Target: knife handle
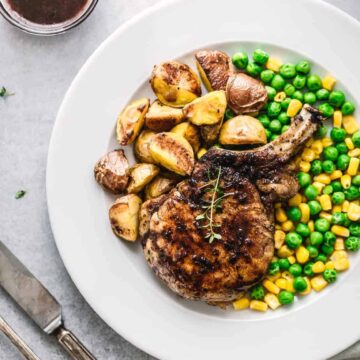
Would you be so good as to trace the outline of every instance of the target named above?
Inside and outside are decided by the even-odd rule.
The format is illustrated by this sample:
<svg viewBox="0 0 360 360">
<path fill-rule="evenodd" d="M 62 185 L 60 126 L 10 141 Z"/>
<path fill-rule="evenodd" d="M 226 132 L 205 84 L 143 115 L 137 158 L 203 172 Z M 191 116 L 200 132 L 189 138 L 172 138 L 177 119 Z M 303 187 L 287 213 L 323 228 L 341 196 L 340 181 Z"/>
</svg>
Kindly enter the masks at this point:
<svg viewBox="0 0 360 360">
<path fill-rule="evenodd" d="M 71 357 L 72 359 L 77 360 L 97 360 L 85 347 L 76 337 L 73 333 L 64 328 L 65 327 L 60 326 L 56 331 L 55 335 L 58 341 Z"/>
</svg>

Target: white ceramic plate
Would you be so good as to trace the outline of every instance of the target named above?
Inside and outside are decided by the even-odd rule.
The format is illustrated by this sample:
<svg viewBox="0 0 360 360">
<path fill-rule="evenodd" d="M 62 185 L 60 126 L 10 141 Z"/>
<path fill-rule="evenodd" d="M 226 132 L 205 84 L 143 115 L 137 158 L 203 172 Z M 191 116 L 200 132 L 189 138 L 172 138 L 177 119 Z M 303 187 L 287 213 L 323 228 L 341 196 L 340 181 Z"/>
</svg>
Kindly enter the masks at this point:
<svg viewBox="0 0 360 360">
<path fill-rule="evenodd" d="M 85 298 L 98 314 L 116 331 L 138 347 L 159 358 L 176 360 L 245 358 L 250 359 L 324 359 L 342 350 L 360 338 L 360 266 L 356 266 L 360 256 L 352 258 L 352 267 L 337 283 L 321 293 L 306 297 L 292 306 L 273 312 L 263 313 L 224 311 L 200 303 L 188 302 L 178 298 L 160 284 L 145 262 L 139 245 L 122 242 L 113 235 L 109 225 L 107 213 L 112 197 L 104 192 L 93 179 L 93 164 L 105 152 L 116 147 L 114 136 L 115 119 L 119 111 L 132 97 L 147 95 L 152 97 L 147 81 L 153 65 L 167 59 L 179 58 L 191 64 L 193 50 L 210 46 L 230 53 L 240 49 L 250 52 L 258 47 L 263 47 L 270 53 L 287 61 L 296 61 L 305 56 L 314 62 L 314 70 L 323 76 L 328 71 L 341 80 L 339 84 L 360 107 L 360 80 L 359 52 L 360 26 L 354 19 L 320 1 L 258 0 L 247 1 L 229 0 L 213 3 L 207 0 L 182 1 L 157 6 L 133 19 L 114 33 L 89 59 L 75 79 L 66 95 L 58 115 L 49 150 L 47 177 L 48 204 L 53 231 L 61 255 L 72 278 Z M 131 151 L 126 152 L 132 160 Z"/>
</svg>

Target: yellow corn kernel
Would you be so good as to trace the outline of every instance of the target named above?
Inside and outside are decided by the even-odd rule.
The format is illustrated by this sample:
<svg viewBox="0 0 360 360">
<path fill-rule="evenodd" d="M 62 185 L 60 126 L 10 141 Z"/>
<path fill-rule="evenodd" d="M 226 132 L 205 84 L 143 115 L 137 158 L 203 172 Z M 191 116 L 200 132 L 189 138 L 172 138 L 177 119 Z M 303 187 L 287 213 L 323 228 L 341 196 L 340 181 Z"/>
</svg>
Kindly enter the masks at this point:
<svg viewBox="0 0 360 360">
<path fill-rule="evenodd" d="M 257 300 L 251 300 L 250 305 L 250 309 L 257 311 L 264 312 L 266 312 L 268 310 L 268 306 L 265 302 Z"/>
<path fill-rule="evenodd" d="M 274 58 L 270 57 L 267 62 L 265 66 L 266 68 L 275 72 L 279 72 L 280 68 L 282 65 L 282 61 L 280 59 L 276 58 Z"/>
<path fill-rule="evenodd" d="M 301 161 L 301 156 L 297 156 L 294 161 L 295 165 L 298 167 Z"/>
<path fill-rule="evenodd" d="M 334 205 L 332 209 L 332 213 L 338 212 L 342 212 L 342 206 L 340 205 Z"/>
<path fill-rule="evenodd" d="M 287 285 L 286 290 L 290 292 L 295 293 L 296 291 L 294 287 L 293 286 L 293 279 L 292 281 L 288 280 L 287 283 Z"/>
<path fill-rule="evenodd" d="M 248 308 L 250 304 L 250 302 L 248 298 L 242 298 L 233 302 L 233 306 L 235 310 L 242 310 Z"/>
<path fill-rule="evenodd" d="M 276 230 L 274 235 L 275 249 L 280 249 L 283 244 L 284 244 L 286 233 L 280 230 Z"/>
<path fill-rule="evenodd" d="M 351 176 L 348 174 L 346 174 L 342 176 L 340 180 L 341 184 L 342 185 L 344 189 L 348 189 L 351 185 Z"/>
<path fill-rule="evenodd" d="M 323 277 L 324 276 L 319 275 L 314 277 L 310 280 L 312 288 L 316 291 L 318 292 L 322 290 L 326 287 L 328 283 L 327 282 Z"/>
<path fill-rule="evenodd" d="M 273 275 L 267 275 L 266 278 L 271 281 L 274 282 L 278 279 L 281 278 L 281 274 L 279 271 L 277 274 Z"/>
<path fill-rule="evenodd" d="M 201 148 L 197 153 L 197 158 L 200 159 L 207 151 L 207 149 L 203 148 Z"/>
<path fill-rule="evenodd" d="M 301 295 L 304 296 L 304 295 L 308 295 L 312 290 L 312 289 L 310 281 L 308 277 L 304 277 L 305 280 L 307 284 L 307 288 L 303 291 L 298 293 Z"/>
<path fill-rule="evenodd" d="M 285 290 L 286 290 L 288 286 L 287 283 L 288 281 L 287 280 L 283 278 L 280 278 L 275 281 L 276 287 L 277 285 L 280 289 Z"/>
<path fill-rule="evenodd" d="M 319 194 L 320 194 L 325 186 L 325 184 L 318 182 L 314 181 L 316 182 L 313 182 L 312 184 L 317 190 Z"/>
<path fill-rule="evenodd" d="M 346 212 L 347 214 L 350 204 L 351 203 L 347 200 L 345 200 L 342 205 L 342 212 Z"/>
<path fill-rule="evenodd" d="M 333 143 L 332 139 L 328 137 L 326 137 L 322 139 L 322 143 L 323 147 L 327 147 L 332 145 Z"/>
<path fill-rule="evenodd" d="M 329 176 L 331 180 L 333 180 L 341 178 L 342 174 L 343 175 L 341 170 L 336 170 L 331 174 Z"/>
<path fill-rule="evenodd" d="M 336 128 L 341 128 L 342 124 L 342 112 L 339 110 L 338 110 L 334 112 L 333 117 L 333 127 Z"/>
<path fill-rule="evenodd" d="M 283 278 L 287 280 L 288 281 L 292 282 L 294 278 L 290 273 L 289 271 L 283 271 L 281 275 L 282 277 Z"/>
<path fill-rule="evenodd" d="M 275 224 L 275 229 L 277 230 L 281 230 L 281 225 L 279 224 Z"/>
<path fill-rule="evenodd" d="M 290 117 L 294 117 L 301 109 L 303 105 L 302 102 L 296 99 L 292 99 L 289 104 L 287 111 L 287 115 Z"/>
<path fill-rule="evenodd" d="M 319 216 L 320 218 L 328 220 L 330 223 L 332 219 L 332 215 L 330 213 L 323 211 L 322 210 L 319 214 Z"/>
<path fill-rule="evenodd" d="M 348 137 L 348 138 L 345 139 L 345 142 L 349 150 L 353 150 L 355 147 L 355 146 L 352 141 L 352 139 Z"/>
<path fill-rule="evenodd" d="M 318 274 L 324 272 L 325 268 L 325 266 L 323 262 L 321 261 L 317 261 L 317 262 L 313 264 L 312 268 L 313 272 Z"/>
<path fill-rule="evenodd" d="M 278 250 L 277 255 L 281 258 L 287 258 L 293 254 L 294 252 L 294 251 L 290 249 L 285 245 L 284 245 Z"/>
<path fill-rule="evenodd" d="M 326 185 L 330 184 L 331 180 L 329 175 L 323 173 L 321 174 L 320 174 L 314 177 L 314 181 L 319 182 Z"/>
<path fill-rule="evenodd" d="M 344 271 L 348 269 L 350 265 L 349 260 L 346 258 L 340 258 L 342 259 L 335 260 L 334 263 L 334 268 L 338 271 Z"/>
<path fill-rule="evenodd" d="M 297 194 L 293 196 L 293 197 L 288 200 L 288 205 L 294 207 L 296 207 L 300 205 L 301 201 L 302 197 L 301 199 L 301 194 L 297 193 Z"/>
<path fill-rule="evenodd" d="M 349 206 L 348 213 L 348 218 L 352 221 L 359 221 L 360 219 L 360 206 L 353 202 L 351 202 Z"/>
<path fill-rule="evenodd" d="M 335 267 L 333 262 L 332 261 L 328 261 L 325 265 L 325 269 L 334 269 Z"/>
<path fill-rule="evenodd" d="M 292 221 L 290 220 L 288 220 L 282 223 L 282 230 L 286 232 L 292 231 L 296 228 L 295 227 Z"/>
<path fill-rule="evenodd" d="M 358 123 L 357 122 L 354 117 L 354 116 L 349 115 L 343 117 L 343 126 L 346 132 L 351 135 L 357 131 L 358 131 L 359 127 Z"/>
<path fill-rule="evenodd" d="M 305 148 L 302 154 L 302 158 L 304 161 L 311 162 L 315 159 L 315 153 L 312 149 L 306 148 Z"/>
<path fill-rule="evenodd" d="M 310 171 L 311 165 L 309 162 L 304 161 L 300 161 L 299 166 L 300 171 L 304 172 L 306 173 Z"/>
<path fill-rule="evenodd" d="M 303 246 L 300 246 L 296 251 L 296 258 L 298 262 L 298 263 L 302 264 L 306 263 L 309 259 L 310 255 L 308 250 Z"/>
<path fill-rule="evenodd" d="M 276 286 L 273 282 L 267 279 L 265 279 L 262 284 L 263 284 L 264 288 L 266 289 L 271 293 L 275 294 L 276 295 L 280 292 L 280 288 Z"/>
<path fill-rule="evenodd" d="M 292 255 L 293 256 L 289 256 L 288 259 L 288 260 L 291 265 L 295 263 L 296 262 L 296 258 Z"/>
<path fill-rule="evenodd" d="M 277 102 L 283 102 L 281 101 L 285 100 L 286 96 L 286 93 L 284 92 L 280 92 L 276 94 L 274 98 L 274 101 Z"/>
<path fill-rule="evenodd" d="M 332 205 L 330 196 L 328 194 L 324 194 L 320 196 L 320 203 L 323 210 L 327 211 L 332 209 Z"/>
<path fill-rule="evenodd" d="M 337 250 L 344 250 L 345 248 L 344 244 L 344 240 L 341 238 L 336 238 L 335 244 L 334 245 L 334 249 Z"/>
<path fill-rule="evenodd" d="M 311 232 L 315 231 L 314 230 L 314 222 L 315 221 L 311 220 L 308 222 L 308 226 Z"/>
<path fill-rule="evenodd" d="M 314 142 L 314 140 L 315 139 L 311 138 L 306 142 L 305 146 L 309 148 L 311 147 Z"/>
<path fill-rule="evenodd" d="M 347 259 L 348 256 L 346 251 L 342 250 L 336 251 L 338 250 L 334 251 L 332 255 L 330 256 L 330 260 L 334 262 L 340 259 L 345 258 Z"/>
<path fill-rule="evenodd" d="M 360 207 L 360 200 L 355 200 L 350 203 L 352 203 L 356 205 L 359 205 Z"/>
<path fill-rule="evenodd" d="M 348 156 L 353 157 L 359 157 L 360 155 L 360 148 L 356 148 L 352 150 L 351 149 L 348 153 Z"/>
<path fill-rule="evenodd" d="M 308 201 L 305 195 L 302 195 L 302 203 L 306 203 Z"/>
<path fill-rule="evenodd" d="M 350 160 L 349 165 L 347 171 L 348 174 L 352 176 L 355 176 L 357 174 L 359 166 L 360 161 L 359 158 L 353 157 L 351 157 Z"/>
<path fill-rule="evenodd" d="M 336 79 L 332 76 L 330 75 L 326 75 L 322 80 L 322 84 L 323 88 L 324 88 L 330 91 L 333 89 L 336 83 Z"/>
<path fill-rule="evenodd" d="M 344 237 L 348 237 L 350 235 L 349 230 L 345 227 L 338 225 L 333 225 L 331 228 L 331 230 L 335 235 Z"/>
<path fill-rule="evenodd" d="M 299 206 L 299 208 L 301 212 L 301 217 L 300 221 L 304 223 L 307 223 L 309 221 L 310 217 L 310 210 L 309 205 L 305 203 L 301 203 Z"/>
<path fill-rule="evenodd" d="M 273 310 L 275 310 L 282 305 L 280 303 L 277 296 L 271 293 L 267 293 L 264 298 L 264 300 L 269 307 Z"/>
<path fill-rule="evenodd" d="M 320 155 L 322 153 L 323 149 L 323 145 L 321 141 L 322 140 L 316 140 L 312 143 L 311 148 L 315 153 L 315 154 Z"/>
<path fill-rule="evenodd" d="M 288 220 L 287 216 L 285 210 L 282 208 L 277 208 L 275 212 L 275 216 L 277 221 L 282 223 Z"/>
</svg>

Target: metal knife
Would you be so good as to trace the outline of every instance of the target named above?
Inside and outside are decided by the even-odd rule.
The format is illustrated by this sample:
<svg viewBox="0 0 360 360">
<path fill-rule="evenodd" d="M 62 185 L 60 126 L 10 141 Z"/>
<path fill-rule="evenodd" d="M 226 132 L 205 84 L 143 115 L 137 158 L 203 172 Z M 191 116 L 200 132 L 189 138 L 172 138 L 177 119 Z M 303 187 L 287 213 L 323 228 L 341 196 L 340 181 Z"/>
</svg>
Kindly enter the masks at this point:
<svg viewBox="0 0 360 360">
<path fill-rule="evenodd" d="M 49 292 L 11 252 L 0 240 L 0 284 L 9 294 L 15 301 L 28 315 L 45 333 L 54 335 L 62 346 L 74 360 L 96 360 L 95 358 L 73 334 L 64 328 L 62 319 L 61 306 Z"/>
</svg>

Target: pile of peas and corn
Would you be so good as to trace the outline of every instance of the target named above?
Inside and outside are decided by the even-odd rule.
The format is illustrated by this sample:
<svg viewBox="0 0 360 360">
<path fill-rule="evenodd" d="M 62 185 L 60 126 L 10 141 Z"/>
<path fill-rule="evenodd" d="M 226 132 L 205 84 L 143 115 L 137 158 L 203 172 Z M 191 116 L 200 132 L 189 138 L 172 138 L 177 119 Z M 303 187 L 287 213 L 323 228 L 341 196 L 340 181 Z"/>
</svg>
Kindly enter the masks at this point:
<svg viewBox="0 0 360 360">
<path fill-rule="evenodd" d="M 301 109 L 305 103 L 315 106 L 328 118 L 332 119 L 332 128 L 328 137 L 328 129 L 325 125 L 321 126 L 313 138 L 308 141 L 304 150 L 295 160 L 300 170 L 298 176 L 300 191 L 285 204 L 279 203 L 275 205 L 275 255 L 269 267 L 267 275 L 261 284 L 256 285 L 233 303 L 234 309 L 239 310 L 248 308 L 259 311 L 274 310 L 281 306 L 293 303 L 296 295 L 304 296 L 314 291 L 318 292 L 337 280 L 338 273 L 349 268 L 348 252 L 358 251 L 360 247 L 360 175 L 359 171 L 360 143 L 360 134 L 359 127 L 353 115 L 355 107 L 342 91 L 334 90 L 336 79 L 328 75 L 321 79 L 317 74 L 311 74 L 311 65 L 306 59 L 296 64 L 287 63 L 283 64 L 277 59 L 271 58 L 264 50 L 258 49 L 252 54 L 253 62 L 245 52 L 235 53 L 232 60 L 235 67 L 264 82 L 268 93 L 269 102 L 257 116 L 265 129 L 268 141 L 272 141 L 289 128 L 291 120 Z M 235 115 L 228 111 L 227 118 Z"/>
</svg>

